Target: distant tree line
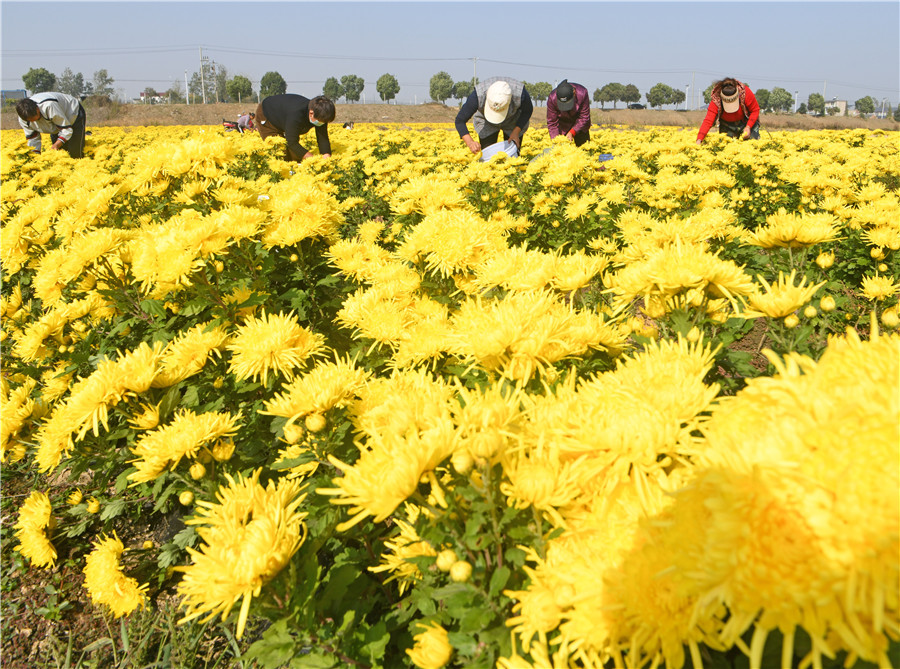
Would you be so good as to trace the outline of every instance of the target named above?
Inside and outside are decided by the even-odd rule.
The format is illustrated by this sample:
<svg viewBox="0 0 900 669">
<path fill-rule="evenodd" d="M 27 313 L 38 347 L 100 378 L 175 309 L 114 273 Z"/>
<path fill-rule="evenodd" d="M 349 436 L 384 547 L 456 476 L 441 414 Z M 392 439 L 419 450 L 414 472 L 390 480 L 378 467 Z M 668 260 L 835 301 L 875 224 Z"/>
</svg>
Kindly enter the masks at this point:
<svg viewBox="0 0 900 669">
<path fill-rule="evenodd" d="M 149 99 L 161 97 L 173 103 L 185 102 L 188 95 L 191 103 L 236 102 L 250 101 L 256 96 L 251 80 L 245 75 L 229 76 L 226 66 L 205 60 L 201 69 L 190 76 L 186 93 L 181 81 L 175 80 L 170 88 L 161 92 L 151 87 L 144 88 L 143 95 Z M 93 79 L 88 81 L 81 72 L 75 73 L 68 67 L 58 76 L 43 68 L 31 68 L 22 78 L 27 90 L 34 93 L 54 90 L 83 98 L 92 95 L 114 97 L 114 80 L 104 68 L 93 73 Z M 603 108 L 609 102 L 615 110 L 619 102 L 629 106 L 639 103 L 644 96 L 650 108 L 684 104 L 687 93 L 660 82 L 656 84 L 643 96 L 636 85 L 611 82 L 595 89 L 591 98 Z M 473 92 L 477 79 L 454 80 L 448 72 L 440 71 L 431 77 L 429 84 L 429 98 L 443 104 L 449 99 L 457 100 L 460 104 Z M 359 102 L 365 86 L 365 80 L 353 73 L 339 77 L 328 77 L 321 93 L 335 101 L 342 99 L 349 103 Z M 779 86 L 770 90 L 763 88 L 753 90 L 762 111 L 772 113 L 790 113 L 796 101 L 790 92 Z M 839 108 L 829 104 L 820 93 L 812 93 L 796 110 L 799 114 L 833 115 L 839 113 Z M 287 85 L 283 76 L 274 70 L 261 76 L 258 99 L 287 92 Z M 395 75 L 386 72 L 376 81 L 376 90 L 383 103 L 395 100 L 401 88 Z M 554 88 L 550 82 L 524 82 L 532 98 L 538 104 L 545 103 Z M 878 112 L 878 102 L 872 95 L 855 100 L 855 109 L 863 116 Z M 712 83 L 703 91 L 704 105 L 710 104 L 712 87 Z M 893 113 L 895 120 L 900 120 L 900 105 Z"/>
</svg>

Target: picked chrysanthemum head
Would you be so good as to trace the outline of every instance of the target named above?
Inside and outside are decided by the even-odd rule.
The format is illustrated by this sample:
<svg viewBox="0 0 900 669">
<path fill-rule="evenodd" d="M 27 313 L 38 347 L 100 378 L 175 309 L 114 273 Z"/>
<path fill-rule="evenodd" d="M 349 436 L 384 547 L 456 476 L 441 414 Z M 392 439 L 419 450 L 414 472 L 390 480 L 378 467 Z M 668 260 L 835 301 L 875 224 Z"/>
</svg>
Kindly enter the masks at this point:
<svg viewBox="0 0 900 669">
<path fill-rule="evenodd" d="M 250 316 L 244 324 L 238 328 L 227 347 L 232 354 L 229 364 L 231 370 L 239 380 L 251 378 L 266 385 L 270 371 L 281 374 L 289 379 L 293 378 L 294 370 L 300 367 L 311 357 L 319 353 L 324 347 L 324 337 L 300 326 L 293 314 L 285 315 L 281 313 L 274 315 L 264 313 L 258 318 Z"/>
</svg>

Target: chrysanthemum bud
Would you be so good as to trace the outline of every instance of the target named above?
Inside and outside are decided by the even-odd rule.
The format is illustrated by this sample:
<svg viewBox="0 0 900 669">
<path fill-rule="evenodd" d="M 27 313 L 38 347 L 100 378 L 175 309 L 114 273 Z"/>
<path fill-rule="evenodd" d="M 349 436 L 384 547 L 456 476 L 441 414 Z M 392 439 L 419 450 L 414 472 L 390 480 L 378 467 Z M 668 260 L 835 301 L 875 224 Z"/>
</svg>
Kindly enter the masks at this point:
<svg viewBox="0 0 900 669">
<path fill-rule="evenodd" d="M 896 307 L 884 311 L 881 316 L 881 320 L 884 326 L 891 329 L 897 328 L 900 323 L 900 316 L 898 316 L 898 311 Z"/>
<path fill-rule="evenodd" d="M 876 260 L 882 260 L 885 256 L 883 249 L 880 247 L 875 247 L 870 250 L 870 256 Z"/>
<path fill-rule="evenodd" d="M 466 561 L 458 561 L 453 564 L 450 569 L 450 577 L 452 581 L 462 583 L 468 581 L 472 572 L 472 565 Z"/>
<path fill-rule="evenodd" d="M 830 296 L 826 296 L 821 299 L 820 304 L 820 309 L 824 312 L 831 312 L 836 308 L 836 304 L 834 298 Z"/>
<path fill-rule="evenodd" d="M 694 343 L 700 340 L 701 336 L 701 332 L 699 328 L 694 325 L 687 334 L 686 338 L 689 342 Z"/>
<path fill-rule="evenodd" d="M 326 425 L 326 420 L 324 416 L 318 413 L 314 413 L 312 414 L 308 414 L 305 418 L 305 425 L 308 430 L 313 433 L 320 432 Z"/>
<path fill-rule="evenodd" d="M 206 473 L 206 467 L 202 464 L 197 462 L 190 466 L 189 473 L 193 480 L 198 480 L 204 477 Z"/>
<path fill-rule="evenodd" d="M 828 269 L 833 265 L 835 258 L 834 252 L 821 252 L 817 257 L 815 262 L 820 268 L 824 269 Z"/>
<path fill-rule="evenodd" d="M 451 549 L 446 549 L 439 553 L 436 560 L 436 565 L 441 571 L 448 572 L 457 561 L 457 554 Z"/>
<path fill-rule="evenodd" d="M 291 424 L 284 427 L 284 437 L 286 442 L 290 444 L 295 444 L 304 436 L 304 429 L 302 426 L 295 424 Z"/>
<path fill-rule="evenodd" d="M 457 473 L 464 475 L 470 471 L 474 463 L 472 455 L 465 451 L 460 451 L 454 453 L 451 457 L 451 464 Z"/>
<path fill-rule="evenodd" d="M 68 496 L 67 501 L 68 505 L 74 506 L 78 504 L 82 501 L 83 497 L 81 490 L 75 490 Z"/>
<path fill-rule="evenodd" d="M 189 506 L 193 503 L 194 499 L 194 493 L 190 491 L 184 491 L 179 494 L 178 500 L 181 505 L 185 506 Z"/>
<path fill-rule="evenodd" d="M 100 508 L 100 503 L 95 497 L 91 497 L 88 502 L 87 509 L 88 513 L 95 514 L 99 512 Z"/>
<path fill-rule="evenodd" d="M 804 310 L 804 316 L 807 318 L 814 318 L 818 312 L 816 308 L 812 305 L 808 305 Z"/>
<path fill-rule="evenodd" d="M 790 329 L 796 327 L 799 323 L 799 319 L 796 314 L 791 314 L 787 315 L 784 319 L 784 326 Z"/>
</svg>

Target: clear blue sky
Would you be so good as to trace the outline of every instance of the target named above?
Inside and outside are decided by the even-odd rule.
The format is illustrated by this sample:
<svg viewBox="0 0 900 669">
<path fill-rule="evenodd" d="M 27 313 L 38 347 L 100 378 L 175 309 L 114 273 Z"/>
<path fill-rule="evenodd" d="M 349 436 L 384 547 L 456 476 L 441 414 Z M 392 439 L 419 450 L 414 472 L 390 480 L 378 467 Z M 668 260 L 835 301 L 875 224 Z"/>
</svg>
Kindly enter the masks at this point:
<svg viewBox="0 0 900 669">
<path fill-rule="evenodd" d="M 783 87 L 804 102 L 813 91 L 852 102 L 868 94 L 896 106 L 900 95 L 900 2 L 582 2 L 560 3 L 532 2 L 175 2 L 19 2 L 2 0 L 2 89 L 23 88 L 22 75 L 33 67 L 43 67 L 58 75 L 67 67 L 91 80 L 95 71 L 105 67 L 123 97 L 131 99 L 148 85 L 162 91 L 199 69 L 199 50 L 233 74 L 247 75 L 257 91 L 260 76 L 273 69 L 288 81 L 288 91 L 312 96 L 320 93 L 326 77 L 354 74 L 365 78 L 365 101 L 378 101 L 375 82 L 384 72 L 395 75 L 401 86 L 398 102 L 425 102 L 431 76 L 444 69 L 456 80 L 500 75 L 554 84 L 564 78 L 584 84 L 591 91 L 609 82 L 634 83 L 644 95 L 658 81 L 689 93 L 692 104 L 709 82 L 729 74 L 747 82 L 753 89 Z"/>
</svg>

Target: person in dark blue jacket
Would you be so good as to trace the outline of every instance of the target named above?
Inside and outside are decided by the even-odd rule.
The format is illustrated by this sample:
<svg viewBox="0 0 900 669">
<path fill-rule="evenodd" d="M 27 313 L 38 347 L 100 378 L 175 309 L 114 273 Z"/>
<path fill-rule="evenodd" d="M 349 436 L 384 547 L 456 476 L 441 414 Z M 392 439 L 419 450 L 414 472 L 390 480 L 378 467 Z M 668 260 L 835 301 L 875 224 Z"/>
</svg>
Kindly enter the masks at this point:
<svg viewBox="0 0 900 669">
<path fill-rule="evenodd" d="M 270 136 L 284 137 L 287 143 L 285 159 L 299 162 L 314 155 L 298 142 L 300 137 L 315 127 L 319 153 L 325 157 L 330 157 L 331 149 L 328 133 L 328 124 L 335 119 L 335 107 L 333 102 L 325 96 L 318 96 L 310 100 L 298 94 L 284 94 L 266 97 L 258 106 L 255 113 L 256 126 L 263 140 Z"/>
</svg>

